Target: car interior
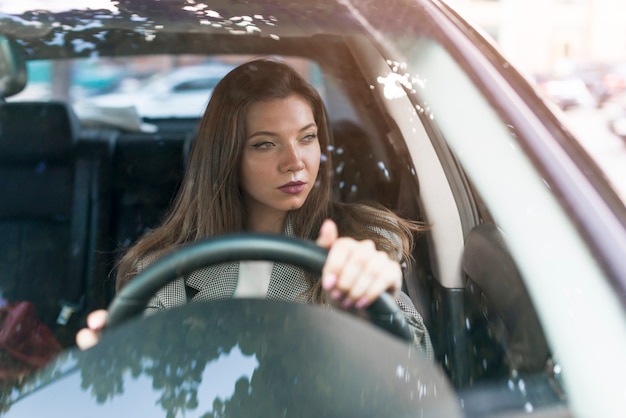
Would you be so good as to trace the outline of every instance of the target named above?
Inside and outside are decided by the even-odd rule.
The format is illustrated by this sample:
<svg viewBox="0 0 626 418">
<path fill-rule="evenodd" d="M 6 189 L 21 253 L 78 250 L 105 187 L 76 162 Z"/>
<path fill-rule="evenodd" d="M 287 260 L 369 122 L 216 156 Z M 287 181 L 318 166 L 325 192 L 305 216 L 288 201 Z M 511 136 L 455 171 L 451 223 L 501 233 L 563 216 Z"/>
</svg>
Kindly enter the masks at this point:
<svg viewBox="0 0 626 418">
<path fill-rule="evenodd" d="M 117 55 L 143 48 L 153 53 L 256 55 L 280 56 L 287 60 L 294 56 L 311 63 L 310 74 L 327 104 L 333 136 L 332 155 L 336 198 L 342 201 L 376 201 L 411 219 L 425 222 L 432 230 L 417 238 L 413 262 L 405 277 L 405 290 L 424 317 L 432 337 L 437 359 L 457 388 L 469 387 L 484 380 L 500 379 L 505 386 L 514 376 L 541 374 L 546 388 L 554 385 L 545 372 L 551 354 L 517 266 L 507 249 L 506 236 L 491 219 L 451 154 L 431 140 L 439 135 L 436 123 L 415 110 L 414 94 L 390 104 L 376 78 L 394 70 L 370 41 L 358 36 L 321 36 L 272 39 L 249 37 L 246 41 L 216 34 L 197 35 L 181 43 L 182 34 L 164 34 L 148 42 L 140 34 L 118 30 L 97 47 L 104 56 L 114 42 Z M 10 97 L 0 105 L 0 215 L 0 268 L 3 272 L 1 295 L 8 300 L 30 300 L 37 306 L 38 314 L 65 347 L 72 346 L 75 332 L 83 326 L 87 312 L 107 305 L 114 296 L 115 263 L 121 253 L 141 235 L 160 222 L 180 184 L 198 120 L 194 119 L 146 120 L 157 127 L 156 133 L 109 126 L 82 126 L 70 104 L 58 101 L 13 101 Z M 37 38 L 22 42 L 31 59 L 51 59 L 58 53 Z M 467 214 L 451 189 L 461 186 L 475 213 Z M 406 104 L 423 129 L 418 132 L 405 123 Z M 423 163 L 406 143 L 417 142 Z M 550 403 L 559 396 L 538 391 Z M 493 402 L 512 402 L 506 395 Z M 77 54 L 68 47 L 65 55 Z"/>
</svg>

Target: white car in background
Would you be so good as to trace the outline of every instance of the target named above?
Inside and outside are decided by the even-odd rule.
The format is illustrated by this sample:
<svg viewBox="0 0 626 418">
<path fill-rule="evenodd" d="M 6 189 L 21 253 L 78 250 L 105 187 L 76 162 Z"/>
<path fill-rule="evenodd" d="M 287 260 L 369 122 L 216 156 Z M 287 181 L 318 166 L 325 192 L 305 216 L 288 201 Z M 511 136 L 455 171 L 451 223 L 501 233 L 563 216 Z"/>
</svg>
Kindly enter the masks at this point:
<svg viewBox="0 0 626 418">
<path fill-rule="evenodd" d="M 574 77 L 568 77 L 566 78 L 553 78 L 538 83 L 540 87 L 545 94 L 548 100 L 554 102 L 557 106 L 563 110 L 567 110 L 578 107 L 585 107 L 592 108 L 597 107 L 598 103 L 582 79 Z"/>
<path fill-rule="evenodd" d="M 202 115 L 214 88 L 218 81 L 235 66 L 221 63 L 210 63 L 208 64 L 194 65 L 176 68 L 170 72 L 153 76 L 137 87 L 102 95 L 91 97 L 75 104 L 78 114 L 84 106 L 103 108 L 124 108 L 135 107 L 139 116 L 143 118 L 152 118 L 156 119 L 165 117 L 196 118 Z"/>
</svg>

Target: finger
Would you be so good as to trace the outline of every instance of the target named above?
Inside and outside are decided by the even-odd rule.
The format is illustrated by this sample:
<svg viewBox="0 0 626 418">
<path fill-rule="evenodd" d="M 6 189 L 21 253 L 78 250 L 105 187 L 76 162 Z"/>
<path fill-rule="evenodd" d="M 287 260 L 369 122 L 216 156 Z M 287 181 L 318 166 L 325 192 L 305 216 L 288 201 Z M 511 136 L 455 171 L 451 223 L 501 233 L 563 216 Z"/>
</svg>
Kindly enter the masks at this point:
<svg viewBox="0 0 626 418">
<path fill-rule="evenodd" d="M 376 255 L 375 247 L 372 241 L 354 241 L 354 243 L 348 243 L 345 248 L 347 255 L 343 256 L 341 271 L 338 277 L 337 283 L 335 287 L 346 294 L 349 294 L 355 285 L 363 275 L 365 281 L 371 279 L 368 274 L 368 266 L 372 257 Z M 333 246 L 332 252 L 336 246 Z"/>
<path fill-rule="evenodd" d="M 338 231 L 337 226 L 334 221 L 330 219 L 326 219 L 322 224 L 319 235 L 316 241 L 316 245 L 326 248 L 330 248 L 335 241 L 337 240 L 338 236 Z"/>
<path fill-rule="evenodd" d="M 382 283 L 383 287 L 387 288 L 393 285 L 393 279 L 389 273 L 389 259 L 386 253 L 376 252 L 368 256 L 367 261 L 363 268 L 358 274 L 354 282 L 345 297 L 351 301 L 351 305 L 358 301 L 368 294 L 368 290 L 376 283 Z"/>
<path fill-rule="evenodd" d="M 400 290 L 402 281 L 402 274 L 401 269 L 398 263 L 389 260 L 389 262 L 385 268 L 385 275 L 379 280 L 374 280 L 363 295 L 355 302 L 355 306 L 360 309 L 370 305 L 372 303 L 377 299 L 385 292 L 389 293 L 395 298 Z"/>
<path fill-rule="evenodd" d="M 374 243 L 369 240 L 359 241 L 349 238 L 345 238 L 337 241 L 331 249 L 326 268 L 336 276 L 336 282 L 330 294 L 332 300 L 342 300 L 342 307 L 347 308 L 352 306 L 355 300 L 354 297 L 349 296 L 350 292 L 354 290 L 355 284 L 359 282 L 364 282 L 358 289 L 362 289 L 367 287 L 372 279 L 372 275 L 367 271 L 367 267 L 373 256 L 375 257 L 377 253 Z M 328 290 L 331 288 L 327 285 L 324 289 Z M 357 292 L 362 292 L 362 290 L 357 290 Z"/>
<path fill-rule="evenodd" d="M 331 292 L 331 298 L 336 299 L 338 298 L 337 292 L 333 292 L 336 290 L 342 294 L 347 289 L 338 289 L 338 282 L 340 277 L 344 275 L 344 268 L 351 263 L 349 262 L 353 248 L 357 245 L 357 241 L 350 238 L 342 238 L 336 240 L 331 247 L 324 265 L 322 272 L 322 285 L 325 290 Z M 344 284 L 348 280 L 344 278 Z"/>
<path fill-rule="evenodd" d="M 84 328 L 79 330 L 76 336 L 76 344 L 81 350 L 85 350 L 94 346 L 98 343 L 99 338 L 98 334 L 94 331 L 88 328 Z"/>
<path fill-rule="evenodd" d="M 88 315 L 87 320 L 87 325 L 89 329 L 96 331 L 102 330 L 106 323 L 108 315 L 108 311 L 103 309 L 99 309 L 92 312 Z"/>
</svg>

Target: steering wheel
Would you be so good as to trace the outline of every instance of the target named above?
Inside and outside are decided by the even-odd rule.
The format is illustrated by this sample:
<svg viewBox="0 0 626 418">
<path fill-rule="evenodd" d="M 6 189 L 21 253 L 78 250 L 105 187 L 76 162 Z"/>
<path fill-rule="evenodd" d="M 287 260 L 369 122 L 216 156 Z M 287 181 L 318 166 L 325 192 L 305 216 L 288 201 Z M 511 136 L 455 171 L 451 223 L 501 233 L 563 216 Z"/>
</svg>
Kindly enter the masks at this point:
<svg viewBox="0 0 626 418">
<path fill-rule="evenodd" d="M 320 276 L 327 256 L 327 251 L 312 242 L 286 236 L 259 234 L 232 234 L 212 238 L 191 244 L 161 258 L 149 266 L 126 285 L 113 300 L 109 307 L 107 327 L 116 326 L 129 319 L 142 313 L 150 299 L 157 291 L 170 282 L 203 267 L 226 262 L 245 260 L 260 260 L 287 263 L 310 271 Z M 376 325 L 406 341 L 413 341 L 406 318 L 389 293 L 383 293 L 380 297 L 366 308 L 369 320 Z"/>
</svg>

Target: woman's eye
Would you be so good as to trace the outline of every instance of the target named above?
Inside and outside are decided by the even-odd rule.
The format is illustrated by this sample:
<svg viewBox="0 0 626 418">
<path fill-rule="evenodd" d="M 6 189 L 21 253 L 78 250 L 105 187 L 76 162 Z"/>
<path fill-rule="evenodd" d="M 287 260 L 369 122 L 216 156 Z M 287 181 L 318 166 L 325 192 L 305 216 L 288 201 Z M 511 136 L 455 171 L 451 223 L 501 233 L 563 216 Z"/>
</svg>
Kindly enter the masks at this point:
<svg viewBox="0 0 626 418">
<path fill-rule="evenodd" d="M 274 143 L 267 141 L 264 142 L 259 142 L 252 145 L 254 149 L 267 149 L 272 147 Z"/>
<path fill-rule="evenodd" d="M 312 142 L 316 140 L 317 138 L 317 134 L 315 133 L 310 133 L 312 134 L 308 134 L 303 137 L 303 141 L 306 142 Z"/>
</svg>

